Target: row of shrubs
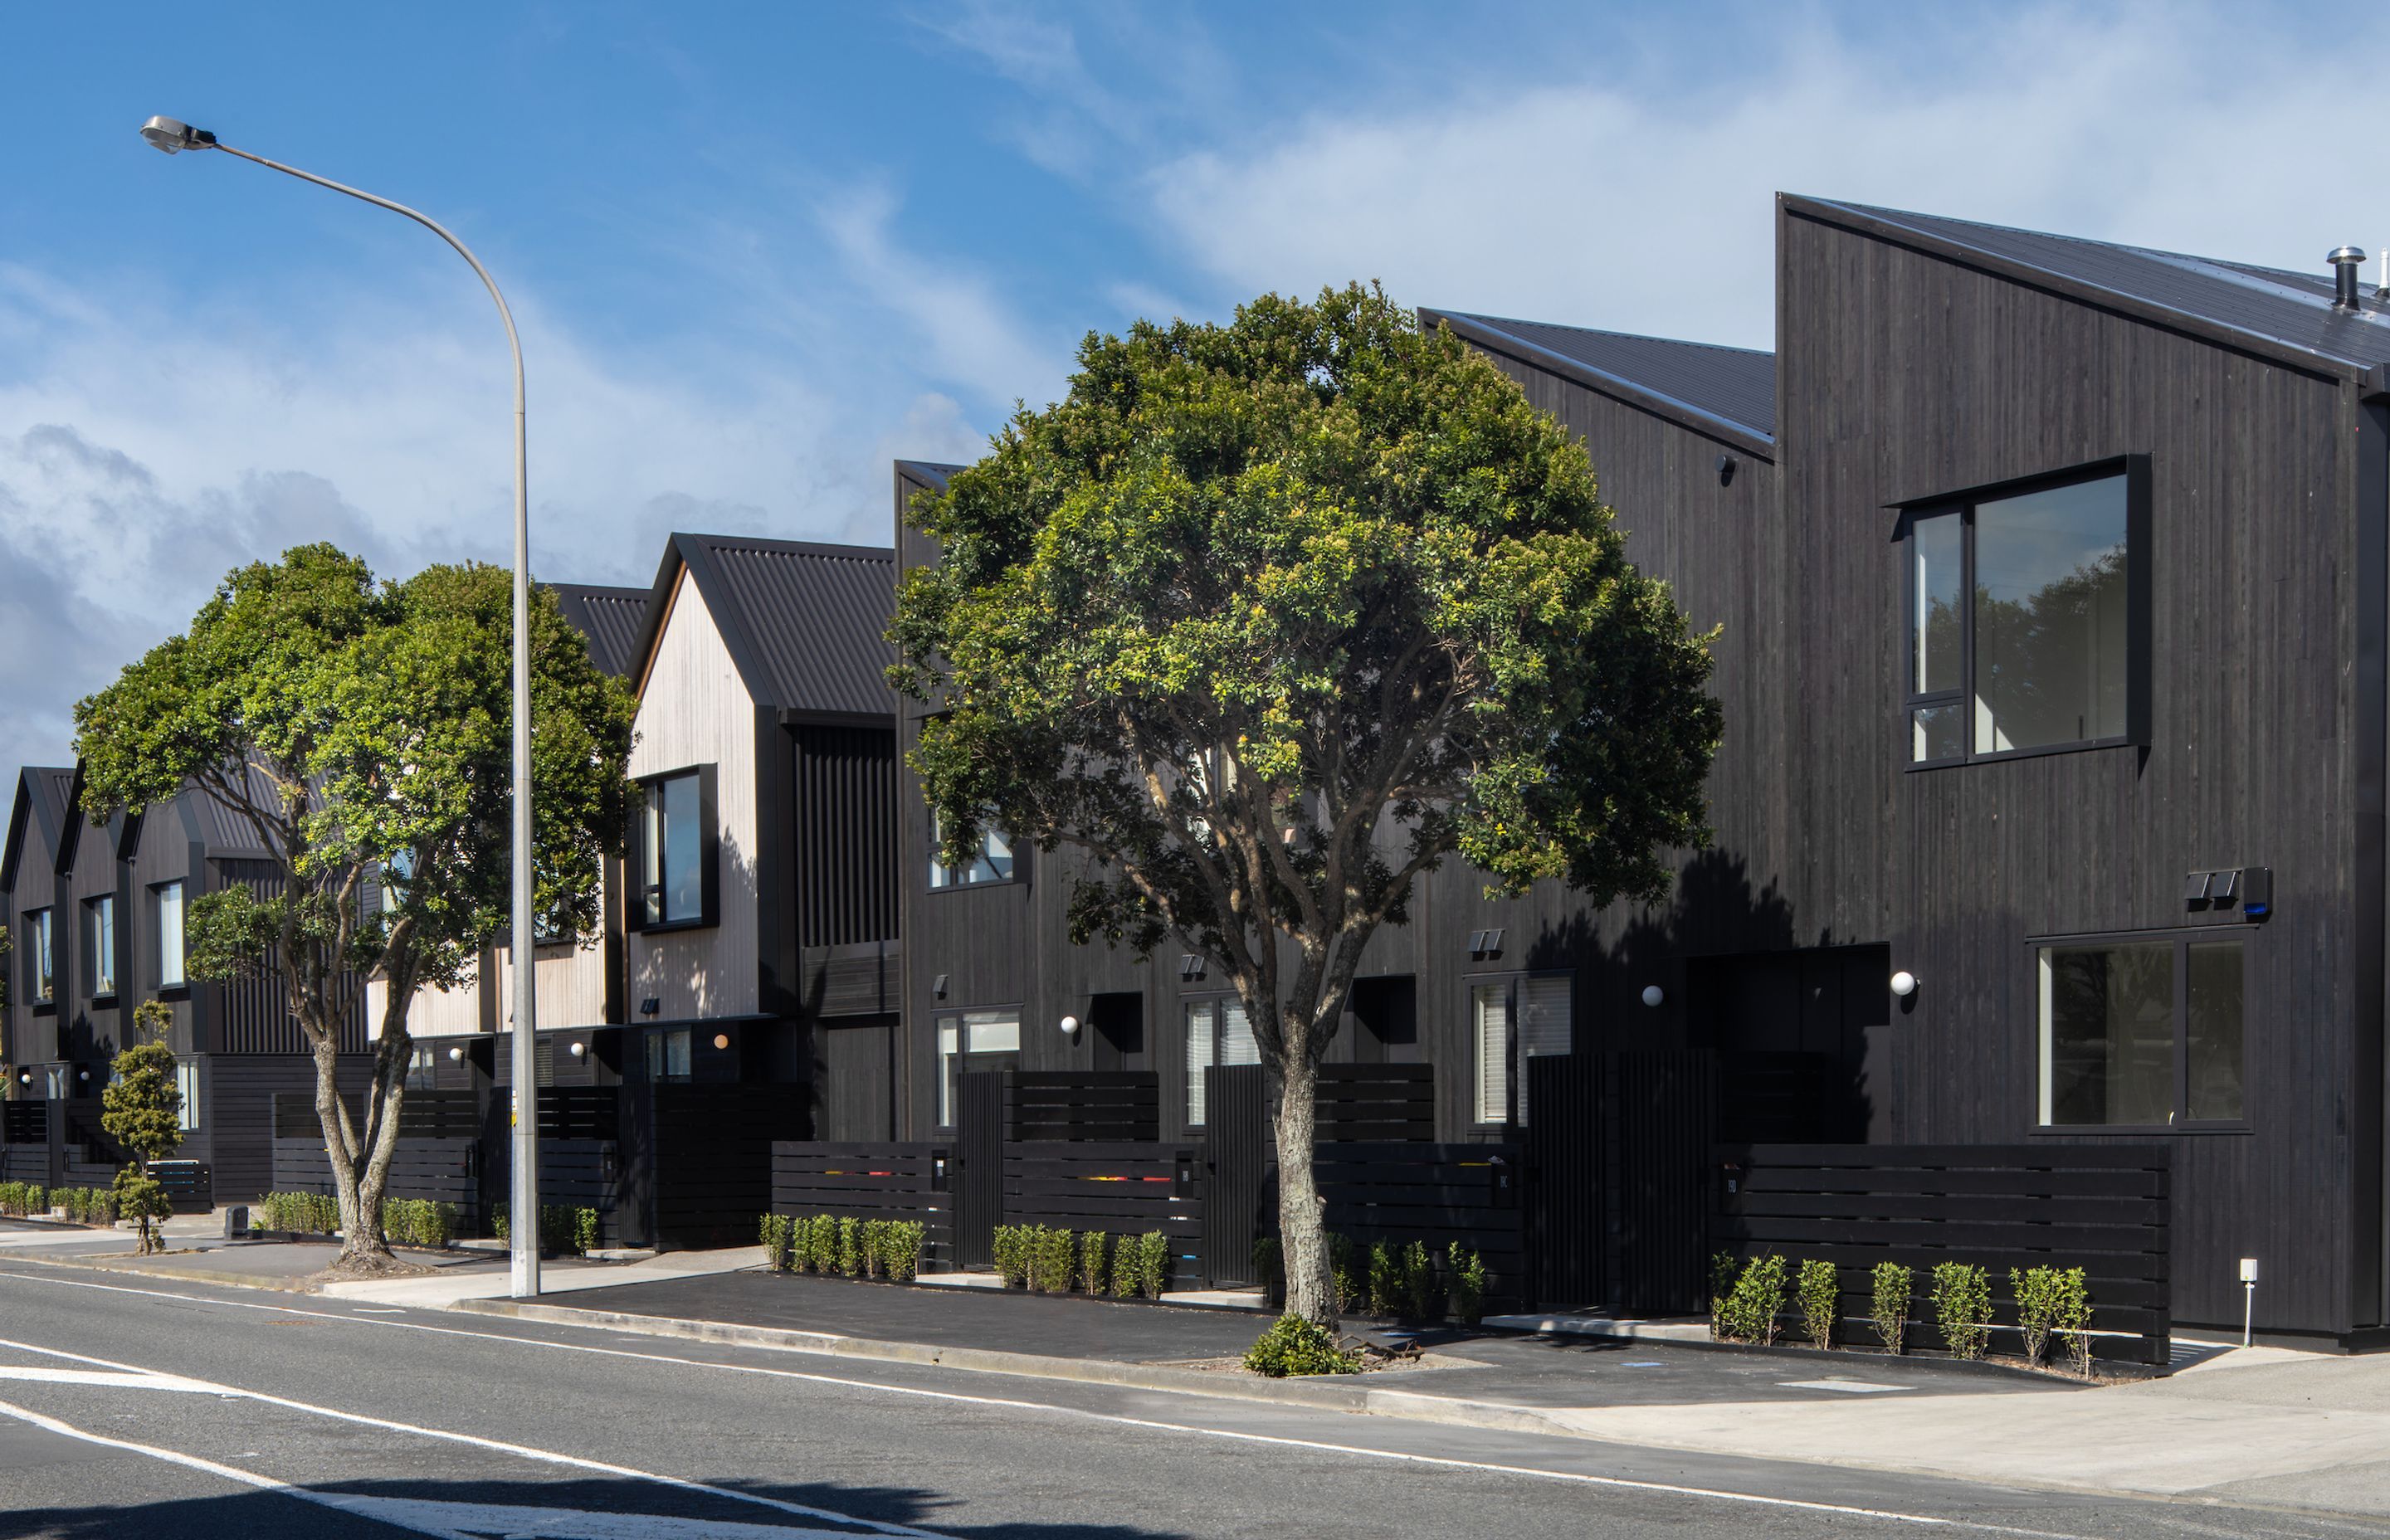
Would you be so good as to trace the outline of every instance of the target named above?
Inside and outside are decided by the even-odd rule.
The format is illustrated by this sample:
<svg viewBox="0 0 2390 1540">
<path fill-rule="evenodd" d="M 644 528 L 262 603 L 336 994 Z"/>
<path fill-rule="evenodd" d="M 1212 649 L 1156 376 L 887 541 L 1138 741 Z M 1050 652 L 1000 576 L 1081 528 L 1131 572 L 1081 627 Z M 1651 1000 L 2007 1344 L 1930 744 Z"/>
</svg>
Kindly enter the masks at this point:
<svg viewBox="0 0 2390 1540">
<path fill-rule="evenodd" d="M 1832 1347 L 1841 1328 L 1839 1272 L 1832 1264 L 1812 1258 L 1792 1271 L 1783 1256 L 1770 1254 L 1741 1264 L 1721 1251 L 1712 1264 L 1712 1332 L 1717 1340 L 1773 1345 L 1780 1333 L 1789 1286 L 1805 1336 L 1818 1348 Z M 2091 1305 L 2083 1268 L 2035 1267 L 2010 1271 L 2028 1362 L 2046 1363 L 2053 1341 L 2064 1348 L 2080 1376 L 2091 1377 Z M 1933 1270 L 1931 1296 L 1940 1334 L 1952 1356 L 1965 1360 L 1982 1359 L 1988 1348 L 1992 1321 L 1990 1274 L 1979 1264 L 1942 1263 Z M 1870 1326 L 1887 1353 L 1903 1354 L 1916 1280 L 1912 1268 L 1885 1261 L 1871 1269 Z"/>
<path fill-rule="evenodd" d="M 117 1219 L 117 1198 L 113 1189 L 79 1187 L 46 1188 L 39 1184 L 0 1182 L 0 1214 L 18 1217 L 45 1217 L 53 1208 L 63 1208 L 69 1220 L 81 1224 L 109 1225 Z"/>
<path fill-rule="evenodd" d="M 596 1249 L 598 1243 L 599 1217 L 596 1208 L 541 1205 L 538 1245 L 545 1253 L 581 1254 Z M 491 1224 L 495 1237 L 502 1240 L 510 1239 L 510 1224 L 507 1203 L 493 1205 Z"/>
<path fill-rule="evenodd" d="M 1489 1277 L 1479 1252 L 1456 1241 L 1448 1246 L 1440 1263 L 1425 1242 L 1415 1240 L 1405 1245 L 1382 1240 L 1367 1245 L 1333 1231 L 1327 1236 L 1332 1300 L 1337 1313 L 1387 1316 L 1419 1325 L 1449 1318 L 1472 1326 L 1482 1319 Z M 1265 1237 L 1254 1243 L 1253 1261 L 1270 1303 L 1282 1306 L 1285 1297 L 1283 1257 L 1279 1238 Z"/>
<path fill-rule="evenodd" d="M 877 1278 L 907 1283 L 916 1278 L 927 1229 L 921 1222 L 841 1217 L 825 1214 L 807 1216 L 762 1215 L 759 1236 L 775 1271 Z"/>
<path fill-rule="evenodd" d="M 994 1264 L 1006 1286 L 1052 1293 L 1078 1291 L 1101 1297 L 1159 1299 L 1168 1284 L 1173 1259 L 1167 1236 L 1157 1230 L 1137 1237 L 1034 1225 L 998 1226 L 994 1232 Z"/>
</svg>

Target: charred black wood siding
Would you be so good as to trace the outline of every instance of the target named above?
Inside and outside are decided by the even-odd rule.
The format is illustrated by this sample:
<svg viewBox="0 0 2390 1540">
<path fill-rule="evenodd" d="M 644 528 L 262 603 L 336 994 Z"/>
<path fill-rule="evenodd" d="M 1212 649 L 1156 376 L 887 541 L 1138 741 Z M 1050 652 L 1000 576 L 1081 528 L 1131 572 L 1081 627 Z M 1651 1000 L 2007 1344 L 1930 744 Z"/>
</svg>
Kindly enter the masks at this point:
<svg viewBox="0 0 2390 1540">
<path fill-rule="evenodd" d="M 892 729 L 801 725 L 794 730 L 796 828 L 795 847 L 801 943 L 809 948 L 893 939 L 897 933 L 895 798 L 895 742 Z"/>
<path fill-rule="evenodd" d="M 1780 432 L 1785 448 L 1780 696 L 1751 726 L 1773 743 L 1787 830 L 1781 869 L 1792 926 L 1804 934 L 1889 942 L 1893 964 L 1925 981 L 1870 1063 L 1870 1097 L 1891 1115 L 1882 1137 L 1914 1143 L 2006 1143 L 2036 1136 L 2037 1009 L 2028 937 L 2180 926 L 2185 871 L 2249 864 L 2273 868 L 2276 915 L 2254 940 L 2246 1066 L 2247 1133 L 2172 1136 L 2176 1319 L 2207 1324 L 2238 1320 L 2237 1257 L 2255 1254 L 2277 1286 L 2257 1301 L 2259 1328 L 2345 1331 L 2380 1319 L 2381 1253 L 2357 1243 L 2358 1130 L 2379 1123 L 2380 1075 L 2363 1081 L 2357 1023 L 2378 1021 L 2378 920 L 2362 935 L 2351 902 L 2358 852 L 2355 593 L 2380 589 L 2379 558 L 2361 567 L 2356 535 L 2357 395 L 2342 382 L 1851 228 L 1794 199 L 1779 212 Z M 1901 764 L 1902 557 L 1889 504 L 2130 453 L 2150 457 L 2151 743 L 1913 772 Z"/>
</svg>

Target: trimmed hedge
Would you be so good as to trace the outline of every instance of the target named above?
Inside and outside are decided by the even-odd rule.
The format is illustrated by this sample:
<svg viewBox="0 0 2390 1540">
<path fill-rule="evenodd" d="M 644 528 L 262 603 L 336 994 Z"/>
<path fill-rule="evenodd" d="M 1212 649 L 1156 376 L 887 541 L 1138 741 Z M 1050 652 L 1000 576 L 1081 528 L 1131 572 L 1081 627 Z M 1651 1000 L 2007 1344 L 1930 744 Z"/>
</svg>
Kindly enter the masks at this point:
<svg viewBox="0 0 2390 1540">
<path fill-rule="evenodd" d="M 836 1274 L 901 1282 L 911 1282 L 918 1275 L 919 1257 L 927 1238 L 926 1225 L 917 1221 L 859 1220 L 829 1215 L 797 1216 L 765 1214 L 759 1220 L 759 1238 L 772 1270 L 819 1275 Z"/>
</svg>

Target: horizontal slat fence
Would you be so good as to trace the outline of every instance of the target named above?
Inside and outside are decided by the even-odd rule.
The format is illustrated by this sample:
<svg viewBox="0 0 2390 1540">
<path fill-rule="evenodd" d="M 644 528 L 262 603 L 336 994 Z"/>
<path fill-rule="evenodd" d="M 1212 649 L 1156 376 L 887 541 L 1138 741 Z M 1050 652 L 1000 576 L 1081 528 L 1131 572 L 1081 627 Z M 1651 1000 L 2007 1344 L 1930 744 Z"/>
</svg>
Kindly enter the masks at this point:
<svg viewBox="0 0 2390 1540">
<path fill-rule="evenodd" d="M 612 1085 L 547 1086 L 538 1090 L 539 1136 L 543 1139 L 610 1142 L 620 1137 L 620 1088 Z"/>
<path fill-rule="evenodd" d="M 45 1146 L 47 1142 L 50 1103 L 45 1100 L 13 1100 L 0 1104 L 0 1136 L 6 1144 Z"/>
<path fill-rule="evenodd" d="M 1488 1144 L 1454 1145 L 1397 1141 L 1322 1144 L 1315 1154 L 1315 1179 L 1325 1202 L 1324 1220 L 1328 1229 L 1364 1243 L 1421 1241 L 1440 1263 L 1454 1241 L 1478 1252 L 1489 1273 L 1488 1300 L 1509 1307 L 1524 1304 L 1531 1288 L 1520 1187 L 1521 1151 L 1517 1146 Z"/>
<path fill-rule="evenodd" d="M 1201 1288 L 1207 1279 L 1202 1258 L 1204 1169 L 1197 1146 L 1076 1140 L 1010 1143 L 1004 1149 L 1003 1221 L 1119 1235 L 1162 1232 L 1169 1240 L 1173 1261 L 1170 1289 Z"/>
<path fill-rule="evenodd" d="M 1109 1143 L 1152 1141 L 1160 1136 L 1160 1079 L 1154 1072 L 1011 1072 L 1005 1076 L 1005 1136 L 1014 1142 L 1091 1141 Z"/>
<path fill-rule="evenodd" d="M 1795 1263 L 1814 1258 L 1834 1263 L 1841 1274 L 1844 1315 L 1860 1341 L 1870 1340 L 1869 1272 L 1880 1261 L 1913 1267 L 1917 1292 L 1907 1340 L 1912 1346 L 1939 1346 L 1930 1302 L 1932 1268 L 1946 1261 L 1981 1265 L 1989 1273 L 1995 1316 L 1994 1351 L 2022 1351 L 2009 1271 L 2039 1265 L 2084 1267 L 2092 1303 L 2098 1356 L 2162 1367 L 2167 1362 L 2170 1329 L 2169 1151 L 2162 1145 L 2030 1145 L 2023 1146 L 1725 1145 L 1716 1151 L 1717 1179 L 1712 1243 L 1741 1260 L 1776 1252 Z"/>
<path fill-rule="evenodd" d="M 948 1271 L 953 1266 L 951 1173 L 954 1147 L 950 1144 L 810 1141 L 777 1141 L 772 1145 L 771 1213 L 801 1217 L 826 1213 L 844 1218 L 914 1221 L 926 1226 L 921 1271 Z"/>
<path fill-rule="evenodd" d="M 276 1140 L 305 1138 L 322 1139 L 322 1126 L 316 1111 L 313 1094 L 285 1092 L 273 1095 L 272 1137 Z M 362 1094 L 342 1093 L 340 1098 L 347 1109 L 353 1126 L 362 1133 L 366 1115 L 366 1100 Z"/>
<path fill-rule="evenodd" d="M 808 1113 L 805 1087 L 787 1084 L 667 1083 L 654 1085 L 654 1211 L 657 1234 L 667 1245 L 695 1247 L 756 1244 L 758 1217 L 771 1205 L 773 1145 L 803 1131 Z"/>
<path fill-rule="evenodd" d="M 1317 1139 L 1324 1143 L 1349 1142 L 1433 1141 L 1434 1135 L 1434 1082 L 1433 1066 L 1425 1064 L 1339 1064 L 1318 1065 L 1315 1098 Z"/>
</svg>

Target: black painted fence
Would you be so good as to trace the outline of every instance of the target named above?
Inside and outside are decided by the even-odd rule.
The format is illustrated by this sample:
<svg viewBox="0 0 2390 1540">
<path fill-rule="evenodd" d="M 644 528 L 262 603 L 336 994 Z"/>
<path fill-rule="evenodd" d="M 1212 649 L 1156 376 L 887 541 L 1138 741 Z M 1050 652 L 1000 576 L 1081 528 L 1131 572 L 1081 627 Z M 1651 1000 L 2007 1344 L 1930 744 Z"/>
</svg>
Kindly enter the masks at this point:
<svg viewBox="0 0 2390 1540">
<path fill-rule="evenodd" d="M 664 1084 L 653 1086 L 653 1200 L 656 1235 L 667 1245 L 696 1248 L 756 1244 L 758 1217 L 772 1204 L 774 1145 L 803 1132 L 807 1114 L 804 1087 L 785 1084 Z"/>
<path fill-rule="evenodd" d="M 1004 1074 L 1004 1116 L 1007 1139 L 1013 1142 L 1083 1141 L 1115 1143 L 1151 1141 L 1159 1138 L 1160 1114 L 1159 1077 L 1154 1072 L 1015 1072 Z"/>
<path fill-rule="evenodd" d="M 772 1145 L 771 1213 L 799 1217 L 826 1214 L 845 1218 L 920 1222 L 926 1229 L 921 1271 L 944 1271 L 953 1268 L 953 1147 L 951 1143 L 892 1142 L 777 1141 Z"/>
<path fill-rule="evenodd" d="M 1524 1215 L 1521 1200 L 1522 1150 L 1509 1144 L 1431 1144 L 1399 1141 L 1322 1144 L 1315 1152 L 1314 1170 L 1327 1229 L 1363 1243 L 1422 1241 L 1440 1266 L 1453 1243 L 1478 1252 L 1489 1275 L 1487 1295 L 1489 1311 L 1524 1307 L 1531 1296 Z"/>
<path fill-rule="evenodd" d="M 2009 1270 L 2041 1265 L 2085 1268 L 2091 1299 L 2097 1356 L 2161 1367 L 2167 1362 L 2170 1329 L 2169 1149 L 2160 1145 L 2050 1144 L 2024 1146 L 1728 1146 L 1717 1149 L 1713 1244 L 1741 1260 L 1777 1252 L 1793 1263 L 1816 1257 L 1837 1264 L 1846 1327 L 1856 1341 L 1869 1342 L 1870 1270 L 1882 1261 L 1914 1268 L 1916 1292 L 1907 1341 L 1912 1346 L 1940 1346 L 1930 1301 L 1932 1268 L 1946 1261 L 1981 1265 L 1990 1274 L 1995 1318 L 1993 1351 L 2021 1351 Z"/>
<path fill-rule="evenodd" d="M 1135 1236 L 1159 1231 L 1167 1238 L 1173 1261 L 1168 1289 L 1198 1289 L 1209 1281 L 1202 1253 L 1205 1171 L 1197 1145 L 1142 1142 L 1103 1143 L 1081 1140 L 1009 1143 L 1003 1155 L 1003 1218 L 1009 1225 L 1041 1225 L 1073 1230 Z"/>
</svg>

